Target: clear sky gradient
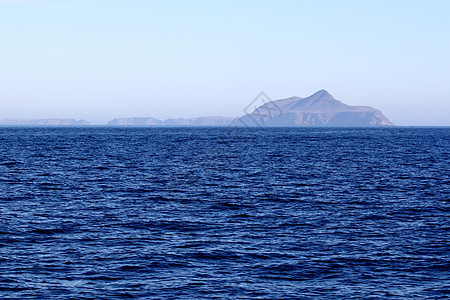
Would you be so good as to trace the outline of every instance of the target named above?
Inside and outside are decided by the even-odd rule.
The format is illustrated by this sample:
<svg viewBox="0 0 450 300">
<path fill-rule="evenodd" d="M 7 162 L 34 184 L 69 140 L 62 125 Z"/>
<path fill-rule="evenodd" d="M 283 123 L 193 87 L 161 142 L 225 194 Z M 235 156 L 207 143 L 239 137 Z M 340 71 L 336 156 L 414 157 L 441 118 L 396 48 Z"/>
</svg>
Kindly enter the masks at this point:
<svg viewBox="0 0 450 300">
<path fill-rule="evenodd" d="M 326 89 L 336 98 L 350 105 L 368 105 L 381 109 L 396 125 L 450 125 L 450 1 L 441 0 L 329 1 L 261 1 L 158 1 L 136 0 L 0 0 L 0 119 L 79 118 L 98 124 L 103 124 L 115 117 L 151 116 L 162 119 L 174 117 L 191 117 L 212 115 L 237 116 L 258 93 L 264 90 L 273 100 L 294 96 L 305 97 L 320 89 Z"/>
</svg>

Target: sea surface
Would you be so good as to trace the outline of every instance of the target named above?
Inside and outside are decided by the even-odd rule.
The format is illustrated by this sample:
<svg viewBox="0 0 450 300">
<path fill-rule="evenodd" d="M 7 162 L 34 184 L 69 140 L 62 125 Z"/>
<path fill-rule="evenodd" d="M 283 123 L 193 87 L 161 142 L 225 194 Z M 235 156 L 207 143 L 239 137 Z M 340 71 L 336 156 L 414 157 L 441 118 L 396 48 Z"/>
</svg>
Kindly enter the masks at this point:
<svg viewBox="0 0 450 300">
<path fill-rule="evenodd" d="M 444 299 L 450 297 L 450 240 L 449 236 L 450 180 L 450 128 L 118 128 L 98 127 L 74 128 L 4 128 L 0 129 L 0 299 L 353 299 Z"/>
</svg>

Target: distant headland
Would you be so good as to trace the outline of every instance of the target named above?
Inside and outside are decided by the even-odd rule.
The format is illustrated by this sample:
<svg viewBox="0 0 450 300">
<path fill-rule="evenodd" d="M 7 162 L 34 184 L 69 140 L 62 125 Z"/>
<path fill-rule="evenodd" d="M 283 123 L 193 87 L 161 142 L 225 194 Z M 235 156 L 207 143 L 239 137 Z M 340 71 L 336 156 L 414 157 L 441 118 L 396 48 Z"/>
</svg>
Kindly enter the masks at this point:
<svg viewBox="0 0 450 300">
<path fill-rule="evenodd" d="M 386 118 L 380 110 L 367 106 L 351 106 L 343 103 L 335 98 L 325 90 L 321 90 L 306 98 L 294 97 L 272 101 L 253 102 L 248 109 L 253 106 L 253 110 L 238 118 L 215 116 L 192 118 L 184 118 L 160 120 L 152 117 L 140 117 L 116 118 L 108 122 L 106 126 L 231 126 L 253 126 L 280 127 L 311 126 L 356 127 L 383 126 L 389 126 L 394 124 Z M 88 126 L 93 124 L 83 120 L 65 119 L 43 119 L 39 120 L 0 120 L 0 126 Z"/>
<path fill-rule="evenodd" d="M 67 119 L 60 119 L 54 118 L 56 119 L 35 119 L 37 120 L 29 119 L 5 119 L 0 121 L 0 126 L 88 126 L 93 124 L 83 120 Z"/>
</svg>

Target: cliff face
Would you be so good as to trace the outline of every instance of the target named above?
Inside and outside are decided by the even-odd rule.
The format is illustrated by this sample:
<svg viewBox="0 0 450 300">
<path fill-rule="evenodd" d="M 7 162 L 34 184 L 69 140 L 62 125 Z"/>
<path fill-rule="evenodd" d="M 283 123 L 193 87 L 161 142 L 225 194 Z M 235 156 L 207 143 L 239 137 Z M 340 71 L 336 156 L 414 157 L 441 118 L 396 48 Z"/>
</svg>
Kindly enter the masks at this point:
<svg viewBox="0 0 450 300">
<path fill-rule="evenodd" d="M 294 97 L 269 102 L 257 108 L 251 113 L 240 118 L 238 124 L 244 124 L 247 126 L 310 126 L 378 126 L 393 125 L 383 114 L 381 111 L 367 106 L 349 106 L 334 98 L 326 90 L 321 90 L 306 98 Z"/>
<path fill-rule="evenodd" d="M 18 120 L 5 119 L 5 120 L 0 121 L 0 125 L 7 126 L 87 126 L 92 124 L 88 122 L 83 120 L 65 119 L 46 119 L 30 120 L 26 119 Z"/>
</svg>

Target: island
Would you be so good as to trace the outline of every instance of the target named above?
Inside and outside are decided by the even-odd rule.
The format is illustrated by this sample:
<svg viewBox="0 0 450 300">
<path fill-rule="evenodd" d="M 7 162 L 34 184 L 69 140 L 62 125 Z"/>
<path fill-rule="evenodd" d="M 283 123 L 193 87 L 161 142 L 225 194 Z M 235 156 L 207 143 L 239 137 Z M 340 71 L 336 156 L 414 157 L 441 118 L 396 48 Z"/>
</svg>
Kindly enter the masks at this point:
<svg viewBox="0 0 450 300">
<path fill-rule="evenodd" d="M 306 98 L 294 97 L 268 102 L 258 107 L 253 112 L 239 118 L 235 124 L 245 124 L 245 126 L 266 126 L 270 127 L 303 126 L 322 126 L 345 127 L 389 126 L 394 124 L 390 120 L 386 118 L 380 110 L 367 106 L 351 106 L 343 103 L 335 98 L 325 90 L 321 90 Z"/>
</svg>

